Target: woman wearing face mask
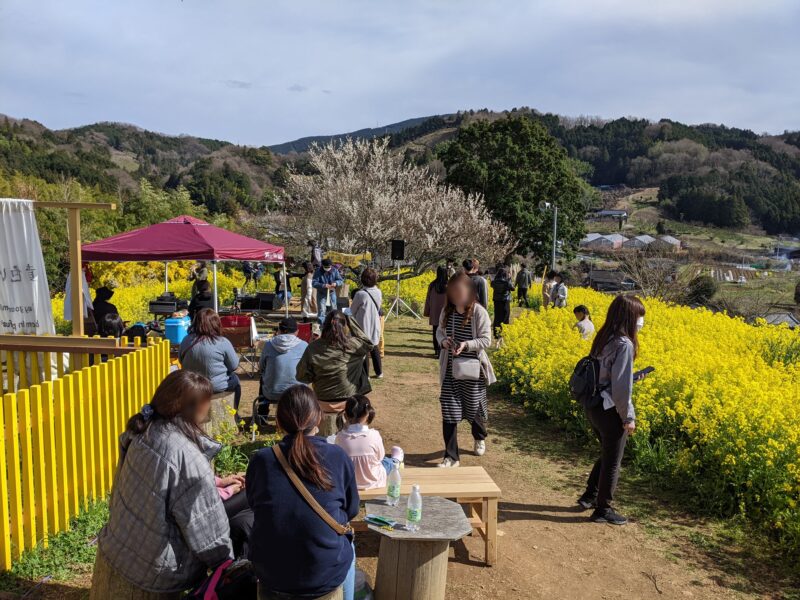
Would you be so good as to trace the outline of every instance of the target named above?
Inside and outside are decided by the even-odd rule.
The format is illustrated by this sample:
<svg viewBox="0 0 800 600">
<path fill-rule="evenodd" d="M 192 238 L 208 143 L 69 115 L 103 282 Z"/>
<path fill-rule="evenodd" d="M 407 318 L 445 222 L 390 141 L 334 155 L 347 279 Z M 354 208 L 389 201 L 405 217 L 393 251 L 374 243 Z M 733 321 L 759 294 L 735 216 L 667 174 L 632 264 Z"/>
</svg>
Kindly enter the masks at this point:
<svg viewBox="0 0 800 600">
<path fill-rule="evenodd" d="M 442 414 L 445 449 L 443 461 L 438 466 L 445 468 L 459 467 L 460 463 L 457 430 L 461 420 L 470 421 L 474 442 L 474 453 L 478 456 L 484 455 L 486 448 L 488 410 L 487 403 L 487 387 L 495 382 L 496 378 L 486 350 L 491 344 L 491 321 L 488 313 L 478 301 L 476 288 L 470 276 L 463 272 L 455 274 L 448 282 L 446 293 L 447 301 L 441 314 L 436 334 L 442 351 L 440 355 L 440 402 Z"/>
<path fill-rule="evenodd" d="M 619 294 L 610 305 L 605 322 L 594 339 L 590 354 L 600 362 L 598 382 L 602 392 L 603 402 L 595 407 L 587 410 L 587 417 L 600 441 L 601 453 L 590 474 L 585 491 L 577 503 L 585 509 L 595 508 L 590 519 L 595 522 L 623 525 L 628 520 L 610 507 L 619 477 L 620 467 L 627 439 L 635 430 L 635 411 L 632 403 L 633 373 L 633 362 L 638 352 L 638 333 L 644 324 L 645 307 L 637 296 Z"/>
</svg>

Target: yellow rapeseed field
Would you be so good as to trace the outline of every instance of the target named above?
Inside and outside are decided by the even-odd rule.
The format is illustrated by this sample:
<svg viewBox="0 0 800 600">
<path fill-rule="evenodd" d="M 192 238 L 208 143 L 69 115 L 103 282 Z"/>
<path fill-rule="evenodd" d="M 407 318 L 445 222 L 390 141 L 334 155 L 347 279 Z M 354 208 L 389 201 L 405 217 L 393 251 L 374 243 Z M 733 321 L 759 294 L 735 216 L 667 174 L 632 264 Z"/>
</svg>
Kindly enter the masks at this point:
<svg viewBox="0 0 800 600">
<path fill-rule="evenodd" d="M 706 507 L 726 516 L 739 513 L 775 534 L 785 546 L 800 552 L 800 344 L 800 333 L 760 323 L 754 326 L 722 314 L 646 299 L 645 326 L 640 335 L 640 354 L 636 361 L 636 369 L 653 365 L 656 371 L 636 386 L 633 400 L 637 411 L 637 431 L 629 445 L 635 460 L 645 468 L 668 473 Z M 586 430 L 586 422 L 579 407 L 569 398 L 567 382 L 575 363 L 589 352 L 590 342 L 582 340 L 575 328 L 571 309 L 552 309 L 540 312 L 527 311 L 504 330 L 504 345 L 492 356 L 501 381 L 508 385 L 513 396 L 569 428 Z M 570 290 L 570 305 L 586 304 L 599 329 L 612 296 L 578 288 Z"/>
<path fill-rule="evenodd" d="M 93 279 L 91 287 L 95 288 L 106 284 L 114 287 L 114 295 L 110 302 L 116 305 L 122 318 L 129 323 L 152 320 L 152 316 L 148 312 L 148 302 L 163 293 L 163 263 L 97 263 L 92 265 Z M 169 289 L 182 299 L 189 299 L 192 282 L 188 280 L 188 273 L 193 261 L 170 263 L 169 270 L 170 282 Z M 218 271 L 218 292 L 221 302 L 227 303 L 233 298 L 233 287 L 241 287 L 244 282 L 244 276 L 237 268 L 230 276 Z M 68 332 L 70 327 L 63 319 L 64 293 L 59 293 L 51 300 L 57 331 Z M 268 272 L 261 280 L 259 288 L 263 291 L 274 291 L 274 279 Z"/>
</svg>

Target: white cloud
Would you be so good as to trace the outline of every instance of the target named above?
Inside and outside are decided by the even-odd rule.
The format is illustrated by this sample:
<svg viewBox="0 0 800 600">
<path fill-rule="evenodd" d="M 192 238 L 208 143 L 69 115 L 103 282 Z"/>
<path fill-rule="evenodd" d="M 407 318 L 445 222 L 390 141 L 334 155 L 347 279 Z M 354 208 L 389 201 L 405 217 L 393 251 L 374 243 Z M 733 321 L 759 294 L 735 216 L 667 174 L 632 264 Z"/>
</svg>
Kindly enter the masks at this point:
<svg viewBox="0 0 800 600">
<path fill-rule="evenodd" d="M 120 120 L 163 132 L 184 132 L 258 145 L 309 135 L 348 131 L 418 116 L 485 106 L 500 109 L 524 105 L 566 114 L 637 115 L 651 118 L 668 117 L 691 122 L 714 121 L 761 130 L 800 129 L 800 5 L 787 1 L 699 0 L 588 0 L 479 2 L 475 0 L 376 2 L 365 0 L 291 1 L 142 0 L 126 4 L 95 0 L 5 0 L 0 15 L 0 112 L 35 118 L 54 128 L 105 120 Z"/>
</svg>

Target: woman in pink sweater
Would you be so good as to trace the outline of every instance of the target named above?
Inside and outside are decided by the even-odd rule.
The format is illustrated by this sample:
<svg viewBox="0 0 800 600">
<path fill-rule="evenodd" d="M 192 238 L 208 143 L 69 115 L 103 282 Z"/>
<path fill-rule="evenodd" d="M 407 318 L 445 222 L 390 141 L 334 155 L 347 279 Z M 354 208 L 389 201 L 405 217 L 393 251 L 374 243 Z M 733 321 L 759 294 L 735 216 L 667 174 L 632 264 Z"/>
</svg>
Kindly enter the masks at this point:
<svg viewBox="0 0 800 600">
<path fill-rule="evenodd" d="M 375 417 L 375 411 L 367 397 L 362 395 L 358 395 L 348 398 L 344 412 L 347 424 L 346 428 L 339 432 L 336 436 L 336 444 L 342 448 L 353 462 L 356 478 L 357 486 L 359 490 L 385 487 L 388 474 L 396 463 L 389 457 L 385 456 L 385 448 L 379 431 L 369 427 Z"/>
</svg>

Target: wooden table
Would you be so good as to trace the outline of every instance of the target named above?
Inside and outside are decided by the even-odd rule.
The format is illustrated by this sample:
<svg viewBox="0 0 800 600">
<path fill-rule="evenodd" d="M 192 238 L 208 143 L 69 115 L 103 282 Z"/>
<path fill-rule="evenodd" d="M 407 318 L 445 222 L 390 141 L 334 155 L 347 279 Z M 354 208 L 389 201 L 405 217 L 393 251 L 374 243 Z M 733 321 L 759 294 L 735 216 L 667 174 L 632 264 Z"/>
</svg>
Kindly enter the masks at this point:
<svg viewBox="0 0 800 600">
<path fill-rule="evenodd" d="M 490 567 L 497 561 L 497 532 L 498 502 L 502 492 L 483 467 L 434 468 L 406 467 L 400 471 L 402 478 L 401 493 L 406 495 L 410 493 L 412 484 L 419 484 L 422 496 L 438 496 L 454 500 L 466 507 L 468 521 L 474 530 L 478 532 L 485 541 L 485 564 Z M 385 487 L 360 491 L 361 500 L 367 501 L 385 498 Z"/>
<path fill-rule="evenodd" d="M 375 600 L 445 600 L 449 544 L 471 533 L 472 528 L 461 507 L 455 503 L 440 497 L 427 497 L 423 500 L 421 520 L 418 531 L 388 530 L 369 524 L 369 529 L 381 534 L 381 540 L 375 586 Z M 366 513 L 386 517 L 404 523 L 408 497 L 402 496 L 397 506 L 388 506 L 384 500 L 366 503 Z"/>
</svg>

